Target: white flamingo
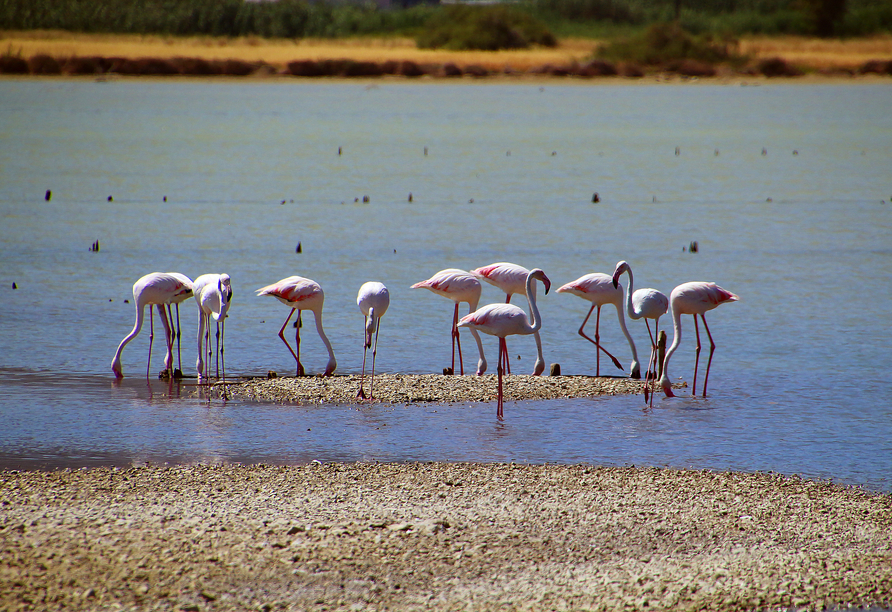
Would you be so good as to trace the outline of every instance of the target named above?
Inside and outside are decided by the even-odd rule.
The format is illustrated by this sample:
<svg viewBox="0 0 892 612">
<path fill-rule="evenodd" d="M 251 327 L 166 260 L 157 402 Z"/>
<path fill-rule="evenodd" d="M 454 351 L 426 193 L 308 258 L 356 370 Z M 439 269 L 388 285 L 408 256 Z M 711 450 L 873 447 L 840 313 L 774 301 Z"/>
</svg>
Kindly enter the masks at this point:
<svg viewBox="0 0 892 612">
<path fill-rule="evenodd" d="M 506 293 L 506 303 L 510 303 L 513 294 L 527 295 L 527 280 L 530 270 L 516 264 L 505 262 L 499 262 L 472 270 L 470 273 L 498 288 Z M 534 365 L 533 376 L 541 375 L 545 367 L 544 359 L 542 359 L 541 342 L 538 332 L 533 333 L 537 346 L 539 357 Z M 506 363 L 507 373 L 511 374 L 509 359 Z M 535 299 L 536 287 L 534 283 L 531 287 Z"/>
<path fill-rule="evenodd" d="M 357 298 L 357 304 L 365 317 L 364 330 L 364 348 L 362 372 L 359 391 L 357 397 L 365 400 L 363 386 L 367 349 L 373 348 L 372 368 L 369 395 L 368 400 L 373 401 L 373 391 L 378 335 L 380 328 L 380 319 L 388 309 L 390 300 L 387 288 L 381 282 L 366 282 L 360 288 Z M 372 337 L 374 333 L 374 347 L 372 347 Z"/>
<path fill-rule="evenodd" d="M 692 386 L 692 396 L 696 395 L 696 380 L 701 346 L 697 321 L 698 314 L 702 320 L 710 341 L 710 352 L 703 387 L 703 396 L 705 398 L 709 372 L 714 351 L 716 347 L 705 319 L 705 312 L 709 311 L 726 302 L 738 301 L 739 297 L 711 282 L 694 281 L 682 284 L 673 289 L 669 298 L 674 326 L 674 336 L 672 344 L 667 351 L 664 359 L 660 384 L 667 397 L 674 397 L 668 375 L 668 364 L 671 357 L 680 344 L 682 335 L 681 322 L 681 315 L 686 314 L 693 315 L 697 341 L 694 374 Z"/>
<path fill-rule="evenodd" d="M 156 273 L 146 274 L 135 282 L 132 289 L 136 312 L 136 319 L 133 329 L 120 343 L 111 362 L 111 368 L 117 378 L 122 378 L 121 354 L 125 346 L 139 334 L 143 321 L 145 306 L 149 305 L 150 338 L 146 374 L 149 378 L 152 344 L 154 333 L 152 319 L 152 307 L 156 305 L 164 327 L 167 350 L 165 358 L 165 369 L 172 377 L 172 359 L 173 333 L 168 318 L 167 306 L 179 303 L 193 296 L 192 281 L 187 277 L 178 273 Z"/>
<path fill-rule="evenodd" d="M 629 277 L 629 283 L 625 295 L 626 312 L 630 318 L 635 320 L 644 318 L 651 341 L 651 352 L 645 374 L 645 384 L 644 388 L 645 402 L 647 402 L 649 393 L 648 382 L 655 383 L 657 375 L 656 369 L 657 361 L 657 347 L 655 338 L 659 335 L 659 318 L 668 311 L 669 301 L 665 294 L 655 289 L 650 288 L 634 289 L 634 281 L 631 266 L 625 261 L 619 261 L 612 276 L 614 287 L 619 287 L 619 278 L 623 273 L 627 273 Z M 652 333 L 647 319 L 655 319 L 655 327 Z M 652 391 L 651 391 L 650 399 L 652 403 Z"/>
<path fill-rule="evenodd" d="M 204 347 L 206 342 L 209 360 L 211 353 L 210 324 L 211 317 L 216 323 L 216 341 L 217 345 L 216 376 L 219 377 L 221 358 L 223 362 L 223 377 L 225 381 L 225 349 L 224 345 L 225 325 L 225 319 L 228 315 L 232 297 L 231 277 L 227 274 L 205 274 L 196 278 L 193 284 L 193 291 L 199 311 L 198 346 L 198 355 L 196 364 L 199 380 L 204 377 L 209 378 L 209 363 L 204 363 Z"/>
<path fill-rule="evenodd" d="M 463 376 L 463 362 L 460 343 L 460 335 L 457 326 L 459 315 L 459 304 L 466 301 L 469 305 L 469 312 L 476 311 L 482 291 L 481 284 L 476 276 L 462 270 L 452 268 L 442 270 L 427 280 L 413 284 L 411 288 L 425 288 L 454 302 L 455 305 L 451 329 L 452 349 L 452 370 L 454 374 L 455 353 L 457 344 L 460 364 L 460 372 Z M 476 374 L 481 376 L 486 370 L 487 366 L 480 337 L 476 330 L 470 329 L 478 347 L 479 357 Z"/>
<path fill-rule="evenodd" d="M 636 348 L 633 340 L 627 329 L 624 318 L 622 305 L 623 297 L 623 289 L 621 285 L 614 285 L 612 277 L 601 273 L 592 273 L 583 276 L 558 288 L 557 293 L 569 293 L 590 301 L 592 305 L 578 331 L 579 335 L 596 345 L 596 376 L 600 376 L 600 355 L 597 351 L 602 351 L 610 358 L 618 369 L 623 370 L 622 364 L 600 344 L 599 324 L 601 306 L 612 303 L 616 308 L 620 327 L 628 342 L 632 353 L 632 359 L 630 377 L 636 379 L 640 378 L 640 365 L 638 361 Z M 595 335 L 594 340 L 585 334 L 584 328 L 592 312 L 597 307 Z"/>
<path fill-rule="evenodd" d="M 295 359 L 296 363 L 296 376 L 302 376 L 306 373 L 300 361 L 300 345 L 301 311 L 308 310 L 313 312 L 317 331 L 329 354 L 329 360 L 324 371 L 324 376 L 330 376 L 335 371 L 337 364 L 332 346 L 324 331 L 322 323 L 322 313 L 324 301 L 324 293 L 320 285 L 315 281 L 299 276 L 290 276 L 256 291 L 258 296 L 269 295 L 274 297 L 282 303 L 291 308 L 290 312 L 278 334 Z M 295 336 L 297 348 L 297 353 L 292 349 L 284 336 L 284 330 L 295 311 L 298 311 Z"/>
<path fill-rule="evenodd" d="M 536 304 L 536 298 L 533 281 L 538 280 L 544 283 L 546 295 L 552 283 L 541 269 L 534 269 L 527 274 L 525 295 L 527 295 L 532 323 L 523 310 L 511 304 L 489 304 L 464 317 L 459 321 L 458 326 L 477 330 L 499 338 L 499 358 L 497 370 L 498 377 L 497 418 L 501 420 L 503 416 L 503 375 L 508 357 L 505 338 L 509 335 L 524 335 L 535 334 L 538 338 L 538 332 L 542 326 L 542 320 Z M 539 350 L 539 359 L 541 360 L 541 344 L 537 343 Z"/>
</svg>

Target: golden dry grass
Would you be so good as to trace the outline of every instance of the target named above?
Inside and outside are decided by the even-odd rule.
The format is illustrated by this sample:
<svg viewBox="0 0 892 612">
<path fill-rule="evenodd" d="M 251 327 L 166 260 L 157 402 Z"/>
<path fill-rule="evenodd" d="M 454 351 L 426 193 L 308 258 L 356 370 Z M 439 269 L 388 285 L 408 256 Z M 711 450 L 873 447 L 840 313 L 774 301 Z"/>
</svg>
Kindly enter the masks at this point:
<svg viewBox="0 0 892 612">
<path fill-rule="evenodd" d="M 404 38 L 384 39 L 359 38 L 340 40 L 307 39 L 303 40 L 246 38 L 178 37 L 79 34 L 40 31 L 36 32 L 4 32 L 0 38 L 0 51 L 10 51 L 26 58 L 41 53 L 59 58 L 76 56 L 83 57 L 96 56 L 132 58 L 154 57 L 158 58 L 193 57 L 211 60 L 233 59 L 247 61 L 264 61 L 273 65 L 283 65 L 291 61 L 347 58 L 362 61 L 410 60 L 420 63 L 438 63 L 453 62 L 459 65 L 477 64 L 492 69 L 501 69 L 508 65 L 519 70 L 548 63 L 560 65 L 583 60 L 590 55 L 597 43 L 590 40 L 564 40 L 554 49 L 543 48 L 528 50 L 492 52 L 467 51 L 463 52 L 417 49 L 413 40 Z"/>
<path fill-rule="evenodd" d="M 314 39 L 296 40 L 286 39 L 189 37 L 83 34 L 55 31 L 0 32 L 0 51 L 28 57 L 44 53 L 57 58 L 98 56 L 132 58 L 159 58 L 190 57 L 213 60 L 263 61 L 279 67 L 296 60 L 347 59 L 376 62 L 410 60 L 423 64 L 453 62 L 461 66 L 476 64 L 492 70 L 501 70 L 507 66 L 522 71 L 545 64 L 562 65 L 584 61 L 598 45 L 598 41 L 583 39 L 565 39 L 554 49 L 542 48 L 495 52 L 427 50 L 416 48 L 413 40 L 405 38 L 357 38 L 341 40 Z M 844 40 L 791 37 L 745 38 L 740 41 L 740 51 L 756 59 L 779 57 L 804 68 L 819 69 L 857 68 L 869 60 L 892 60 L 892 36 Z"/>
<path fill-rule="evenodd" d="M 788 36 L 769 38 L 752 38 L 741 40 L 740 51 L 755 58 L 780 57 L 793 64 L 814 69 L 855 68 L 870 60 L 892 60 L 892 36 L 886 36 L 846 40 L 809 38 Z"/>
</svg>

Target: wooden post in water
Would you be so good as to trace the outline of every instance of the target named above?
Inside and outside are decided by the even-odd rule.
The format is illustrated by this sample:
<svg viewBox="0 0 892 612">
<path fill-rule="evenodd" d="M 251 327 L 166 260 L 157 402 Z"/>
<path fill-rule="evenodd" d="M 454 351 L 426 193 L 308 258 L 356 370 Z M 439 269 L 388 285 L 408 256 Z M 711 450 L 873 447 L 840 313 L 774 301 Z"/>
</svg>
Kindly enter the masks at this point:
<svg viewBox="0 0 892 612">
<path fill-rule="evenodd" d="M 662 379 L 663 366 L 666 350 L 667 336 L 664 330 L 659 331 L 657 341 L 658 360 L 657 373 L 657 380 Z"/>
</svg>

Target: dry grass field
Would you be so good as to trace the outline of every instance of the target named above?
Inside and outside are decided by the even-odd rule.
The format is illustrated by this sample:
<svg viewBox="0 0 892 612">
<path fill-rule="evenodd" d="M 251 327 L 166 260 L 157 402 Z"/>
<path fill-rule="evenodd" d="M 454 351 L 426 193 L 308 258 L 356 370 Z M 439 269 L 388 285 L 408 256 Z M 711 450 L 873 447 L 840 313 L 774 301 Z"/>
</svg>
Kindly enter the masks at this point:
<svg viewBox="0 0 892 612">
<path fill-rule="evenodd" d="M 597 46 L 598 41 L 582 39 L 564 39 L 554 48 L 493 52 L 426 50 L 416 48 L 413 40 L 404 38 L 327 40 L 312 39 L 298 40 L 246 38 L 176 37 L 154 36 L 81 34 L 52 31 L 0 32 L 0 53 L 28 58 L 38 54 L 46 54 L 60 59 L 74 57 L 168 58 L 185 57 L 215 60 L 263 61 L 277 68 L 297 60 L 350 59 L 358 61 L 377 62 L 409 60 L 422 64 L 440 64 L 451 62 L 459 66 L 478 65 L 493 71 L 503 71 L 507 66 L 521 72 L 537 66 L 582 63 Z M 794 37 L 741 39 L 739 49 L 755 60 L 777 57 L 806 70 L 857 69 L 869 60 L 892 61 L 892 35 L 865 39 L 831 40 Z"/>
</svg>

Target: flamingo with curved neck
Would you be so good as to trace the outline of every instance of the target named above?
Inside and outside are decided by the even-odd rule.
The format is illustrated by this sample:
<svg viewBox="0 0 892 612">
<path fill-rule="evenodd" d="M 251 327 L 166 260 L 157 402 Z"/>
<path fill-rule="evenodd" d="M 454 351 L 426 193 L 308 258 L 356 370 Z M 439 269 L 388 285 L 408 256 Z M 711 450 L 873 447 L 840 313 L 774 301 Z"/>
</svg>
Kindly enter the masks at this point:
<svg viewBox="0 0 892 612">
<path fill-rule="evenodd" d="M 669 301 L 666 295 L 655 289 L 650 288 L 634 289 L 634 281 L 631 266 L 625 261 L 619 261 L 616 266 L 612 279 L 615 288 L 619 286 L 619 278 L 623 273 L 627 273 L 629 278 L 628 286 L 625 295 L 625 305 L 628 316 L 634 320 L 644 318 L 651 341 L 651 352 L 645 374 L 645 381 L 644 390 L 645 402 L 648 402 L 649 382 L 655 384 L 657 376 L 656 368 L 657 362 L 657 347 L 655 338 L 659 332 L 659 318 L 668 311 Z M 655 319 L 655 329 L 652 333 L 647 319 Z M 649 397 L 652 403 L 652 390 Z"/>
<path fill-rule="evenodd" d="M 508 357 L 505 339 L 507 335 L 535 335 L 537 340 L 538 357 L 537 364 L 541 362 L 544 369 L 541 344 L 538 337 L 538 332 L 542 326 L 542 320 L 537 306 L 533 283 L 535 279 L 544 283 L 546 295 L 552 283 L 541 269 L 534 269 L 528 273 L 525 286 L 532 321 L 528 319 L 526 313 L 517 306 L 502 303 L 487 305 L 464 317 L 458 322 L 458 327 L 467 327 L 499 338 L 498 383 L 497 418 L 503 420 L 503 375 Z"/>
<path fill-rule="evenodd" d="M 632 361 L 630 369 L 630 377 L 634 379 L 640 378 L 640 365 L 638 361 L 635 344 L 626 326 L 623 311 L 623 289 L 618 284 L 614 285 L 612 277 L 601 273 L 593 273 L 585 275 L 558 288 L 557 293 L 570 293 L 591 302 L 592 306 L 582 323 L 578 331 L 579 335 L 596 345 L 596 376 L 600 376 L 600 350 L 610 357 L 617 369 L 624 370 L 620 362 L 601 345 L 599 330 L 601 307 L 607 304 L 613 304 L 616 309 L 620 327 L 629 344 L 632 354 Z M 595 308 L 597 308 L 595 332 L 595 339 L 590 338 L 584 331 L 585 326 Z"/>
<path fill-rule="evenodd" d="M 165 307 L 171 304 L 177 304 L 193 296 L 192 282 L 188 277 L 177 273 L 155 273 L 146 274 L 134 283 L 132 291 L 136 310 L 136 319 L 132 331 L 121 341 L 112 360 L 111 367 L 117 379 L 122 377 L 121 355 L 125 346 L 139 334 L 143 322 L 145 306 L 149 306 L 150 337 L 146 376 L 149 377 L 152 343 L 154 333 L 152 321 L 152 306 L 157 306 L 165 331 L 167 350 L 165 358 L 165 369 L 173 378 L 172 365 L 172 355 L 173 339 L 171 327 Z"/>
<path fill-rule="evenodd" d="M 739 297 L 711 282 L 702 282 L 696 281 L 682 284 L 673 289 L 669 298 L 672 312 L 674 328 L 674 336 L 672 344 L 667 351 L 664 359 L 660 384 L 667 397 L 674 397 L 668 375 L 668 366 L 670 359 L 680 344 L 682 335 L 681 318 L 683 314 L 693 314 L 697 341 L 694 374 L 692 386 L 692 396 L 696 396 L 696 380 L 701 346 L 697 321 L 698 314 L 702 320 L 710 341 L 710 352 L 703 387 L 703 397 L 705 397 L 711 363 L 716 346 L 711 336 L 705 317 L 705 312 L 709 311 L 726 302 L 738 301 Z"/>
</svg>

